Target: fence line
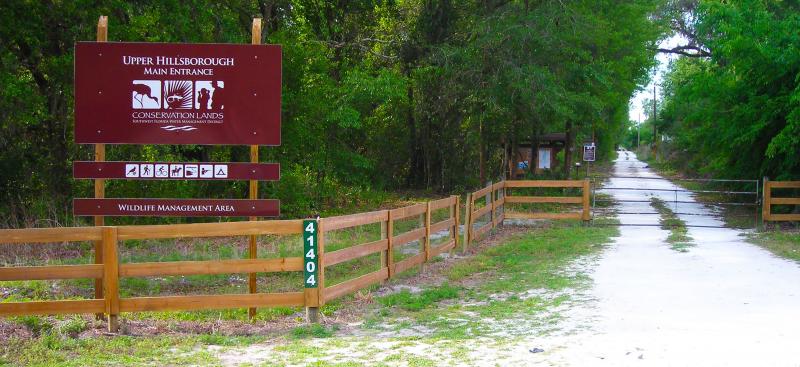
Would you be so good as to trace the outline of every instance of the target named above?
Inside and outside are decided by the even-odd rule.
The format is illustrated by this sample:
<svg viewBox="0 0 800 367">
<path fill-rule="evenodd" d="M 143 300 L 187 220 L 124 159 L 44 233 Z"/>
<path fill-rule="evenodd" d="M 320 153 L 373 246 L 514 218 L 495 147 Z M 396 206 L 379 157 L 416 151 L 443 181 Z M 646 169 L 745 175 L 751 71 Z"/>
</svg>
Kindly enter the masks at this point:
<svg viewBox="0 0 800 367">
<path fill-rule="evenodd" d="M 0 316 L 48 314 L 106 314 L 110 331 L 116 332 L 119 312 L 296 306 L 316 308 L 332 300 L 393 278 L 398 274 L 424 264 L 444 252 L 452 251 L 460 245 L 465 252 L 472 241 L 484 235 L 507 219 L 591 219 L 589 181 L 563 180 L 515 181 L 491 184 L 466 196 L 463 241 L 459 240 L 460 199 L 456 196 L 400 208 L 319 219 L 318 257 L 319 261 L 318 288 L 306 288 L 291 292 L 137 297 L 120 298 L 119 278 L 239 273 L 303 272 L 303 260 L 300 256 L 271 259 L 238 259 L 226 260 L 120 263 L 118 258 L 119 242 L 131 240 L 302 234 L 303 220 L 283 220 L 163 225 L 140 225 L 0 230 L 0 244 L 15 244 L 92 241 L 100 244 L 94 251 L 102 251 L 102 261 L 96 264 L 0 267 L 0 281 L 71 279 L 87 278 L 96 280 L 102 287 L 102 295 L 92 299 L 15 302 L 0 302 Z M 325 252 L 325 233 L 376 223 L 380 223 L 380 239 L 357 244 L 329 252 Z M 380 265 L 378 270 L 329 286 L 325 284 L 325 268 L 371 255 L 380 253 Z M 772 189 L 800 188 L 800 181 L 773 182 L 764 179 L 763 221 L 800 221 L 800 214 L 771 214 L 771 205 L 800 205 L 800 198 L 772 197 Z M 521 213 L 507 212 L 506 204 L 549 203 L 582 205 L 579 212 L 542 213 Z M 580 188 L 582 196 L 525 196 L 511 195 L 511 190 L 522 188 Z M 416 254 L 395 262 L 395 251 L 415 242 L 420 242 L 420 249 Z M 419 227 L 402 233 L 396 233 L 396 221 L 418 220 Z M 431 235 L 448 231 L 445 242 L 435 246 L 431 242 Z M 446 209 L 447 217 L 434 223 L 432 213 Z M 481 217 L 487 217 L 486 222 L 475 228 Z"/>
<path fill-rule="evenodd" d="M 459 202 L 458 195 L 447 198 L 397 209 L 319 219 L 319 288 L 299 288 L 292 292 L 132 297 L 120 298 L 119 278 L 240 273 L 245 274 L 280 272 L 303 272 L 303 260 L 300 256 L 269 259 L 233 259 L 227 260 L 120 263 L 118 256 L 119 243 L 126 240 L 164 239 L 269 235 L 289 235 L 302 233 L 302 220 L 284 220 L 162 225 L 143 225 L 0 230 L 0 244 L 9 244 L 96 241 L 101 242 L 102 264 L 0 267 L 0 281 L 72 279 L 86 278 L 99 280 L 103 290 L 102 296 L 92 299 L 13 302 L 0 302 L 0 316 L 56 314 L 106 314 L 109 331 L 117 332 L 119 312 L 298 306 L 317 308 L 329 301 L 391 278 L 400 273 L 429 261 L 439 254 L 452 250 L 458 244 Z M 325 286 L 325 267 L 368 256 L 378 252 L 382 253 L 380 270 L 328 287 Z M 381 223 L 381 239 L 326 253 L 324 233 L 374 223 Z M 392 252 L 394 246 L 400 246 L 419 240 L 423 246 L 418 254 L 395 263 Z M 419 216 L 422 227 L 405 233 L 393 235 L 394 221 Z M 449 230 L 448 242 L 432 247 L 430 240 L 431 234 Z M 431 213 L 444 209 L 448 210 L 447 219 L 433 223 Z"/>
<path fill-rule="evenodd" d="M 588 180 L 512 180 L 491 184 L 479 190 L 467 195 L 466 227 L 464 243 L 464 248 L 468 247 L 471 241 L 480 237 L 499 225 L 506 219 L 579 219 L 587 222 L 591 219 L 590 204 L 590 188 Z M 515 204 L 517 203 L 550 203 L 581 204 L 583 209 L 579 212 L 541 213 L 521 213 L 507 212 L 506 204 Z M 576 197 L 511 196 L 510 191 L 515 188 L 582 188 L 582 196 Z M 473 227 L 478 219 L 488 215 L 488 221 L 477 229 Z M 485 196 L 485 204 L 479 207 L 480 198 Z"/>
</svg>

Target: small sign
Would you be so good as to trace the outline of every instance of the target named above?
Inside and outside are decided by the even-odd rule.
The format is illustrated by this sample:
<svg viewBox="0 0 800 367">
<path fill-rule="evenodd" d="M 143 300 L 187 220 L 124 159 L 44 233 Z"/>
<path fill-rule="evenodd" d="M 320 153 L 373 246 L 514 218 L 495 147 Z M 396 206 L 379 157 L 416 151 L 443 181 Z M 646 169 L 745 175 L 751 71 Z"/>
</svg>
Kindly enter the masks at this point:
<svg viewBox="0 0 800 367">
<path fill-rule="evenodd" d="M 140 177 L 145 178 L 153 178 L 155 173 L 155 168 L 154 164 L 140 164 Z"/>
<path fill-rule="evenodd" d="M 79 161 L 73 163 L 73 177 L 77 179 L 124 179 L 147 180 L 159 179 L 182 180 L 259 180 L 263 181 L 278 180 L 280 176 L 280 165 L 272 163 L 182 163 L 140 162 L 103 162 Z"/>
<path fill-rule="evenodd" d="M 594 143 L 590 143 L 592 144 L 585 144 L 583 148 L 583 161 L 594 162 L 595 160 L 596 151 L 596 147 Z"/>
<path fill-rule="evenodd" d="M 155 178 L 169 178 L 169 168 L 168 164 L 155 164 Z M 74 173 L 74 178 L 96 178 L 94 177 L 78 177 L 78 167 L 81 165 L 95 163 L 93 162 L 76 162 L 73 167 Z M 102 167 L 98 167 L 98 171 L 102 171 Z M 112 177 L 105 177 L 108 178 L 114 178 Z"/>
<path fill-rule="evenodd" d="M 73 200 L 73 213 L 77 216 L 162 216 L 185 217 L 248 217 L 252 216 L 267 217 L 278 217 L 280 213 L 279 208 L 279 200 L 213 199 L 100 199 L 81 198 Z"/>
<path fill-rule="evenodd" d="M 317 241 L 318 237 L 318 224 L 317 220 L 303 220 L 303 234 L 304 282 L 305 288 L 318 288 L 318 245 Z"/>
<path fill-rule="evenodd" d="M 184 177 L 183 172 L 184 174 L 184 165 L 180 164 L 170 164 L 169 169 L 169 176 L 172 178 L 182 178 Z"/>
<path fill-rule="evenodd" d="M 228 178 L 228 165 L 214 165 L 214 177 L 217 178 Z"/>
<path fill-rule="evenodd" d="M 128 178 L 138 178 L 139 176 L 139 165 L 135 164 L 126 164 L 125 167 L 125 177 Z"/>
<path fill-rule="evenodd" d="M 199 175 L 198 169 L 198 165 L 194 164 L 190 165 L 186 164 L 188 165 L 184 165 L 185 178 L 198 178 L 198 173 Z"/>
</svg>

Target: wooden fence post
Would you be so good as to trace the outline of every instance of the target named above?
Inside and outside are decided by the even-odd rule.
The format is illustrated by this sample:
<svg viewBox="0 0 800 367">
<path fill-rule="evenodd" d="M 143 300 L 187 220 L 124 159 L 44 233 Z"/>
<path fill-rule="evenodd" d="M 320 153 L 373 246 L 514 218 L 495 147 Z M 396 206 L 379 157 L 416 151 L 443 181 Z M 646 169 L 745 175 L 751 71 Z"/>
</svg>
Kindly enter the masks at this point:
<svg viewBox="0 0 800 367">
<path fill-rule="evenodd" d="M 251 44 L 256 45 L 261 44 L 261 32 L 262 22 L 261 18 L 255 18 L 252 23 L 251 34 Z M 253 235 L 249 235 L 249 249 L 248 253 L 250 259 L 257 259 L 257 236 Z M 249 180 L 249 199 L 253 200 L 258 199 L 258 180 Z M 257 293 L 257 282 L 256 273 L 250 273 L 248 282 L 249 294 Z M 259 145 L 250 145 L 250 159 L 251 163 L 259 163 Z M 255 317 L 257 312 L 256 308 L 249 308 L 248 312 L 249 317 L 252 321 Z M 250 217 L 249 220 L 252 221 L 257 220 L 257 217 Z"/>
<path fill-rule="evenodd" d="M 319 323 L 319 309 L 324 303 L 324 293 L 325 289 L 324 272 L 325 268 L 324 243 L 324 221 L 318 218 L 317 221 L 317 280 L 317 288 L 304 288 L 304 302 L 306 310 L 307 323 Z"/>
<path fill-rule="evenodd" d="M 462 249 L 462 253 L 466 253 L 471 239 L 472 215 L 471 216 L 472 206 L 472 193 L 468 193 L 466 200 L 465 216 L 464 225 L 465 223 L 464 237 Z"/>
<path fill-rule="evenodd" d="M 117 227 L 102 227 L 102 236 L 103 255 L 104 262 L 103 285 L 105 305 L 105 310 L 108 320 L 108 331 L 115 334 L 118 330 L 119 300 L 119 269 L 117 245 Z"/>
<path fill-rule="evenodd" d="M 494 193 L 493 189 L 494 183 L 493 181 L 490 181 L 488 187 L 490 188 L 489 192 L 485 195 L 486 205 L 487 206 L 491 207 L 489 214 L 489 222 L 493 229 L 494 225 L 493 226 L 494 213 Z"/>
<path fill-rule="evenodd" d="M 394 274 L 394 267 L 393 244 L 393 225 L 392 210 L 388 210 L 387 233 L 387 240 L 388 244 L 387 255 L 387 259 L 388 275 L 389 279 L 393 278 Z"/>
<path fill-rule="evenodd" d="M 430 261 L 431 257 L 430 252 L 430 238 L 431 216 L 431 203 L 429 200 L 426 205 L 425 222 L 425 231 L 424 250 L 426 262 Z"/>
<path fill-rule="evenodd" d="M 380 221 L 380 239 L 390 241 L 388 234 L 388 220 L 386 221 Z M 388 250 L 380 252 L 380 264 L 381 268 L 388 268 Z M 380 284 L 385 284 L 386 280 L 382 280 Z M 388 212 L 387 215 L 388 217 Z"/>
<path fill-rule="evenodd" d="M 766 230 L 769 224 L 771 212 L 771 183 L 766 175 L 763 179 L 763 190 L 762 217 L 762 224 Z"/>
<path fill-rule="evenodd" d="M 582 220 L 587 223 L 591 220 L 590 205 L 590 182 L 588 178 L 586 178 L 583 183 L 583 207 Z"/>
<path fill-rule="evenodd" d="M 455 195 L 451 197 L 453 197 L 455 202 L 452 209 L 452 216 L 454 219 L 454 226 L 452 232 L 451 232 L 454 243 L 453 250 L 449 251 L 451 255 L 455 249 L 458 248 L 459 242 L 458 238 L 460 233 L 460 196 Z"/>
</svg>

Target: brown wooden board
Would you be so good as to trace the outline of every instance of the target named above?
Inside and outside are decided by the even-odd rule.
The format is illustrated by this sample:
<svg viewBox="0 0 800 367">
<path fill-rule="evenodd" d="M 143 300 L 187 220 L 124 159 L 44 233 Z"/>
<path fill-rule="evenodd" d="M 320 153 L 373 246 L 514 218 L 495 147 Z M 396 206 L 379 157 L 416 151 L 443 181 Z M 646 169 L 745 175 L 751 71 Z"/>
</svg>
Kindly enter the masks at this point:
<svg viewBox="0 0 800 367">
<path fill-rule="evenodd" d="M 75 54 L 75 137 L 77 143 L 178 144 L 281 145 L 280 121 L 281 111 L 281 47 L 276 45 L 190 44 L 98 42 L 77 42 Z"/>
<path fill-rule="evenodd" d="M 212 199 L 84 199 L 73 199 L 73 213 L 77 216 L 161 216 L 202 217 L 215 216 L 226 217 L 245 217 L 250 216 L 273 217 L 279 216 L 279 200 Z"/>
<path fill-rule="evenodd" d="M 141 180 L 280 180 L 280 164 L 270 163 L 194 162 L 123 162 L 117 161 L 109 162 L 75 161 L 73 165 L 73 177 L 77 179 L 118 179 Z"/>
</svg>

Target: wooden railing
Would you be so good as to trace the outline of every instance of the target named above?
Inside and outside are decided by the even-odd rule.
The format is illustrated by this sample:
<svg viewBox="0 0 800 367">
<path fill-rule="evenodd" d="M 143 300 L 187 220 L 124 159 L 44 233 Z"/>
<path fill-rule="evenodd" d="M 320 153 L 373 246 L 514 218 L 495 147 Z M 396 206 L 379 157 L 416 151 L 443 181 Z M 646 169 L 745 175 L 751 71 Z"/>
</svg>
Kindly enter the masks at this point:
<svg viewBox="0 0 800 367">
<path fill-rule="evenodd" d="M 800 181 L 770 181 L 765 178 L 763 188 L 763 195 L 762 218 L 763 222 L 780 221 L 800 221 L 800 214 L 772 214 L 772 205 L 800 205 L 800 197 L 773 197 L 772 189 L 800 189 Z"/>
<path fill-rule="evenodd" d="M 457 195 L 448 198 L 396 209 L 328 218 L 321 220 L 321 233 L 377 223 L 381 223 L 381 236 L 379 240 L 354 245 L 334 252 L 324 253 L 324 241 L 320 238 L 321 261 L 320 284 L 321 304 L 372 285 L 392 278 L 396 275 L 428 261 L 442 253 L 454 249 L 458 243 L 459 209 L 459 200 Z M 380 253 L 380 266 L 379 270 L 340 283 L 329 287 L 325 285 L 324 268 L 370 255 Z M 421 245 L 418 253 L 401 261 L 395 261 L 395 252 L 403 246 L 420 240 Z M 400 234 L 395 234 L 395 222 L 418 216 L 422 226 Z M 437 246 L 431 246 L 431 235 L 445 230 L 449 231 L 448 241 Z M 448 218 L 431 224 L 432 213 L 443 208 L 448 208 Z"/>
<path fill-rule="evenodd" d="M 130 263 L 120 263 L 118 259 L 119 243 L 126 240 L 165 239 L 200 237 L 221 237 L 259 235 L 284 235 L 302 233 L 302 220 L 163 225 L 119 226 L 7 230 L 0 231 L 0 244 L 69 242 L 80 241 L 98 241 L 102 242 L 103 264 L 44 266 L 0 267 L 0 281 L 87 278 L 102 279 L 103 299 L 14 302 L 0 302 L 0 316 L 40 314 L 87 313 L 105 313 L 109 321 L 109 330 L 116 331 L 119 312 L 212 309 L 248 307 L 304 306 L 303 292 L 178 296 L 138 297 L 120 298 L 119 279 L 126 277 L 139 277 L 262 272 L 281 272 L 302 271 L 302 259 L 298 257 L 274 259 L 259 259 Z"/>
<path fill-rule="evenodd" d="M 115 333 L 120 312 L 302 306 L 315 308 L 329 301 L 376 283 L 381 282 L 456 247 L 459 221 L 459 201 L 457 196 L 397 209 L 321 219 L 319 243 L 319 289 L 306 288 L 291 292 L 208 295 L 156 296 L 120 298 L 119 278 L 240 273 L 303 272 L 303 261 L 300 256 L 271 259 L 236 259 L 228 260 L 121 263 L 118 258 L 119 242 L 130 240 L 270 235 L 293 235 L 302 233 L 303 220 L 289 220 L 163 225 L 117 226 L 0 230 L 0 244 L 21 244 L 88 241 L 102 242 L 103 260 L 101 264 L 8 267 L 0 267 L 0 281 L 72 279 L 81 278 L 100 279 L 103 288 L 102 297 L 93 299 L 14 302 L 0 302 L 0 316 L 47 314 L 79 314 L 104 313 L 108 317 L 108 329 Z M 377 222 L 381 222 L 382 236 L 380 240 L 351 246 L 325 254 L 324 233 Z M 325 288 L 325 267 L 377 253 L 382 253 L 380 270 Z M 421 253 L 396 263 L 393 259 L 393 249 L 414 241 L 423 241 Z M 393 231 L 394 221 L 420 215 L 422 227 L 396 236 Z M 449 229 L 449 241 L 438 246 L 431 246 L 430 234 Z M 431 213 L 448 207 L 449 218 L 431 224 Z"/>
<path fill-rule="evenodd" d="M 491 184 L 477 191 L 467 195 L 466 206 L 466 225 L 463 249 L 466 250 L 473 240 L 480 238 L 491 230 L 501 224 L 506 217 L 505 208 L 505 181 Z M 482 222 L 480 217 L 486 217 L 486 222 L 475 229 L 476 223 Z"/>
<path fill-rule="evenodd" d="M 489 231 L 502 223 L 504 219 L 579 219 L 587 222 L 591 219 L 590 204 L 590 182 L 586 180 L 512 180 L 489 185 L 467 196 L 466 211 L 464 248 L 468 247 L 472 240 L 478 239 Z M 544 203 L 581 204 L 581 211 L 527 213 L 509 212 L 507 205 L 517 203 Z M 579 188 L 583 191 L 581 196 L 568 197 L 558 196 L 513 196 L 510 190 L 515 188 Z M 480 218 L 488 215 L 486 223 L 477 228 L 473 228 Z M 485 204 L 481 204 L 482 200 L 485 197 Z"/>
</svg>

